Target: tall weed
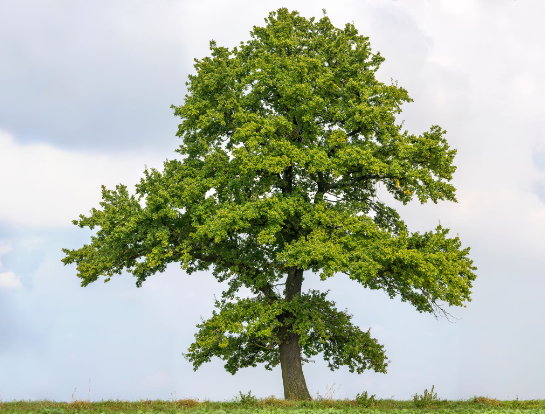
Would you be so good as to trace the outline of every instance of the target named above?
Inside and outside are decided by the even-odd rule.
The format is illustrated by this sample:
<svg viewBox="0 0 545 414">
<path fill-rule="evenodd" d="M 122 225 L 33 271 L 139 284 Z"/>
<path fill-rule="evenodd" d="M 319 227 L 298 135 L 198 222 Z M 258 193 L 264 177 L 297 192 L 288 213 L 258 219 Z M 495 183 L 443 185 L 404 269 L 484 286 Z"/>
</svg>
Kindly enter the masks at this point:
<svg viewBox="0 0 545 414">
<path fill-rule="evenodd" d="M 366 408 L 372 408 L 376 406 L 381 400 L 376 400 L 374 394 L 370 397 L 368 397 L 368 392 L 364 391 L 360 396 L 359 392 L 356 396 L 355 400 L 358 406 L 360 406 Z"/>
<path fill-rule="evenodd" d="M 413 401 L 416 407 L 419 408 L 426 408 L 431 403 L 440 401 L 437 397 L 437 393 L 433 394 L 434 388 L 434 386 L 432 386 L 431 392 L 428 393 L 428 391 L 426 388 L 423 395 L 419 395 L 415 393 L 413 397 Z"/>
<path fill-rule="evenodd" d="M 239 390 L 239 397 L 236 397 L 236 401 L 240 402 L 243 405 L 252 405 L 258 403 L 259 401 L 256 396 L 252 396 L 251 394 L 251 390 L 250 390 L 247 395 L 242 394 L 241 390 L 240 392 Z"/>
</svg>

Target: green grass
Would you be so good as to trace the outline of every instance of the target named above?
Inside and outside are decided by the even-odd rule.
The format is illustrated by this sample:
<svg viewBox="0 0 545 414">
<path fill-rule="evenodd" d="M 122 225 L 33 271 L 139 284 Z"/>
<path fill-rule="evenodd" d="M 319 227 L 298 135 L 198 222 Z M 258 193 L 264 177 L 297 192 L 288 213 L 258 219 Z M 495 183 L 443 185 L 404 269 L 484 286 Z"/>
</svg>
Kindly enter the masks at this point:
<svg viewBox="0 0 545 414">
<path fill-rule="evenodd" d="M 203 401 L 188 399 L 166 401 L 158 400 L 141 400 L 136 402 L 113 400 L 94 402 L 87 400 L 73 400 L 69 402 L 58 402 L 46 400 L 38 401 L 24 401 L 0 402 L 0 413 L 9 413 L 80 414 L 87 413 L 125 413 L 153 414 L 164 413 L 278 413 L 287 412 L 298 414 L 319 412 L 328 413 L 373 413 L 386 412 L 392 414 L 405 414 L 429 412 L 444 413 L 520 413 L 531 414 L 536 413 L 545 414 L 545 400 L 535 400 L 523 401 L 519 400 L 505 401 L 476 396 L 468 400 L 449 401 L 438 399 L 433 386 L 430 393 L 426 389 L 422 395 L 415 394 L 412 400 L 404 401 L 389 399 L 377 399 L 375 395 L 370 396 L 365 392 L 358 394 L 354 400 L 334 400 L 331 395 L 325 398 L 319 396 L 311 401 L 292 402 L 274 398 L 258 399 L 249 392 L 246 396 L 241 393 L 230 401 L 221 402 Z"/>
</svg>

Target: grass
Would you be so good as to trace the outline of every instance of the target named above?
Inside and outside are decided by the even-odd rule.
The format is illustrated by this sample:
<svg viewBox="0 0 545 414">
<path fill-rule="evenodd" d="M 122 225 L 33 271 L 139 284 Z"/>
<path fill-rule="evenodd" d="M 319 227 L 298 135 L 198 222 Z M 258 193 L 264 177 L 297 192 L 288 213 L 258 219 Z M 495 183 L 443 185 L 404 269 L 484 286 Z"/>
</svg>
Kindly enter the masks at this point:
<svg viewBox="0 0 545 414">
<path fill-rule="evenodd" d="M 246 395 L 241 392 L 230 401 L 220 402 L 202 401 L 191 399 L 173 399 L 169 401 L 157 400 L 141 400 L 136 402 L 113 400 L 94 402 L 88 400 L 74 400 L 74 393 L 71 402 L 58 402 L 46 400 L 38 401 L 22 401 L 0 402 L 0 413 L 70 414 L 91 413 L 103 414 L 108 413 L 166 413 L 277 413 L 288 412 L 296 414 L 319 412 L 336 413 L 370 413 L 387 412 L 391 414 L 405 414 L 426 412 L 449 413 L 471 413 L 484 412 L 489 414 L 498 413 L 545 413 L 545 400 L 536 400 L 522 401 L 518 400 L 506 401 L 476 396 L 468 400 L 449 401 L 438 399 L 433 386 L 431 391 L 425 390 L 422 395 L 415 394 L 412 400 L 404 401 L 389 399 L 376 399 L 375 395 L 369 396 L 367 391 L 357 395 L 354 400 L 334 400 L 330 389 L 326 398 L 319 395 L 311 401 L 294 402 L 277 399 L 273 396 L 263 399 L 259 399 L 251 395 L 251 391 Z"/>
</svg>

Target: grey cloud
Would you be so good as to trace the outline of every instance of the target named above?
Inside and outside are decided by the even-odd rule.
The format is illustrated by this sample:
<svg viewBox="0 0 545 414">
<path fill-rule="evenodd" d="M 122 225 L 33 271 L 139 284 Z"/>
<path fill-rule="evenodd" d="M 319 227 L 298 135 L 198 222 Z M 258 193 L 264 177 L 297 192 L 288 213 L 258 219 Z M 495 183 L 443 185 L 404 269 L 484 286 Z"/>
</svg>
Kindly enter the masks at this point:
<svg viewBox="0 0 545 414">
<path fill-rule="evenodd" d="M 178 144 L 176 133 L 178 121 L 174 117 L 169 105 L 181 103 L 185 90 L 186 75 L 193 61 L 183 58 L 181 40 L 175 31 L 165 35 L 163 25 L 173 26 L 167 9 L 170 3 L 154 1 L 155 8 L 148 7 L 142 2 L 124 2 L 115 4 L 108 2 L 79 3 L 59 2 L 20 2 L 4 3 L 0 15 L 0 35 L 3 39 L 0 55 L 3 63 L 0 69 L 0 126 L 22 142 L 46 142 L 60 147 L 95 152 L 118 152 L 142 148 L 150 151 L 173 150 Z"/>
</svg>

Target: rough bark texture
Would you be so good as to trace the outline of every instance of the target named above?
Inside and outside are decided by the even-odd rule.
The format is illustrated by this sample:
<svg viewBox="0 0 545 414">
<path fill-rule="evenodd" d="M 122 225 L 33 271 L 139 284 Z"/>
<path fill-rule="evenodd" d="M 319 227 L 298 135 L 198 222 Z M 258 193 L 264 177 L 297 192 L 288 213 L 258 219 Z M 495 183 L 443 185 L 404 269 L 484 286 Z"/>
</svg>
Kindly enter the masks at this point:
<svg viewBox="0 0 545 414">
<path fill-rule="evenodd" d="M 298 342 L 298 334 L 290 333 L 287 340 L 280 345 L 280 352 L 282 375 L 283 379 L 284 393 L 285 400 L 311 400 L 310 394 L 308 390 L 302 368 L 301 357 L 301 351 Z"/>
<path fill-rule="evenodd" d="M 289 325 L 281 328 L 279 334 L 281 342 L 280 348 L 280 354 L 285 400 L 311 400 L 310 394 L 307 387 L 302 368 L 301 355 L 301 350 L 298 342 L 299 336 L 294 333 L 288 333 Z M 292 267 L 289 271 L 286 283 L 285 298 L 287 301 L 291 301 L 297 293 L 301 293 L 303 270 Z M 281 319 L 283 320 L 290 315 L 286 313 Z"/>
</svg>

